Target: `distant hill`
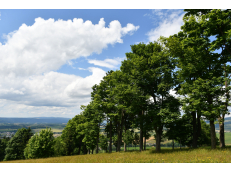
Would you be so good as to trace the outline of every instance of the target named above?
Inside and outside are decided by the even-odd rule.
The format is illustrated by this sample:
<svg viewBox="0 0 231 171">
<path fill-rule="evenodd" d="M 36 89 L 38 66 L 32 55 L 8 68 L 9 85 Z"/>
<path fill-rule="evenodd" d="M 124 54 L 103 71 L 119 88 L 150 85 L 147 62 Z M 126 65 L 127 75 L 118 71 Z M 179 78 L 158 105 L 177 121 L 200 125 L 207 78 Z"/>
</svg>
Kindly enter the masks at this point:
<svg viewBox="0 0 231 171">
<path fill-rule="evenodd" d="M 58 124 L 67 123 L 71 118 L 54 117 L 43 117 L 27 118 L 10 118 L 0 117 L 0 123 L 9 123 L 14 124 L 14 123 L 31 124 L 37 124 L 35 123 L 39 124 L 43 123 L 52 124 L 52 123 L 54 124 Z"/>
</svg>

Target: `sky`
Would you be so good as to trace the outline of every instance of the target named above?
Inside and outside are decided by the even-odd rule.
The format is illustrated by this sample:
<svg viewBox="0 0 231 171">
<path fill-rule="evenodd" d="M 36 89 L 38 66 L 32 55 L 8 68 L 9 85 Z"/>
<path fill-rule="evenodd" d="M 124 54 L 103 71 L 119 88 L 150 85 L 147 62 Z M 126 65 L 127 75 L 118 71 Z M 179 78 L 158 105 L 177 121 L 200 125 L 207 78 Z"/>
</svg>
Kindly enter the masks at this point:
<svg viewBox="0 0 231 171">
<path fill-rule="evenodd" d="M 145 6 L 137 4 L 131 9 L 126 9 L 130 4 L 124 6 L 118 6 L 122 9 L 112 9 L 117 8 L 119 3 L 110 4 L 109 8 L 94 3 L 97 1 L 85 2 L 82 6 L 78 4 L 65 6 L 69 3 L 62 4 L 52 3 L 44 5 L 44 0 L 42 4 L 37 1 L 32 5 L 24 6 L 16 1 L 12 3 L 8 1 L 4 9 L 0 9 L 0 117 L 62 117 L 71 118 L 80 113 L 80 106 L 88 104 L 91 100 L 91 87 L 95 84 L 99 84 L 107 71 L 119 69 L 122 61 L 126 58 L 125 53 L 131 52 L 130 45 L 141 43 L 147 43 L 155 41 L 161 36 L 167 37 L 180 31 L 180 27 L 184 24 L 182 20 L 184 13 L 183 9 L 174 9 L 160 8 L 164 6 L 150 5 Z M 165 7 L 172 8 L 176 8 L 169 3 Z M 32 1 L 27 1 L 27 5 Z M 99 9 L 90 9 L 92 8 L 101 8 Z"/>
<path fill-rule="evenodd" d="M 91 100 L 91 87 L 95 84 L 99 84 L 102 79 L 108 70 L 119 70 L 121 63 L 126 57 L 125 53 L 131 52 L 130 45 L 137 44 L 141 42 L 145 43 L 152 42 L 158 39 L 160 35 L 167 36 L 177 33 L 183 23 L 182 19 L 184 12 L 182 9 L 163 10 L 159 9 L 61 9 L 0 9 L 0 98 L 0 117 L 64 117 L 71 118 L 80 113 L 80 106 L 88 104 Z"/>
</svg>

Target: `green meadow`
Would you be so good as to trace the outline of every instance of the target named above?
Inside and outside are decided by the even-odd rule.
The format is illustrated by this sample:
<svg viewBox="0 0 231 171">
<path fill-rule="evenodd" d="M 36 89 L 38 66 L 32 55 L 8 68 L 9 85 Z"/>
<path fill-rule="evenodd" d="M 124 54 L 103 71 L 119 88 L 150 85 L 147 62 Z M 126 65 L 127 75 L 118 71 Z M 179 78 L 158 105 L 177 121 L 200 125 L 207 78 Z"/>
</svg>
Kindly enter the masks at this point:
<svg viewBox="0 0 231 171">
<path fill-rule="evenodd" d="M 0 163 L 230 163 L 231 159 L 231 146 L 226 147 L 228 148 L 222 149 L 218 148 L 214 150 L 209 149 L 212 147 L 204 147 L 196 149 L 184 148 L 180 149 L 176 147 L 173 151 L 171 148 L 162 148 L 161 152 L 157 153 L 153 147 L 147 150 L 142 152 L 136 151 L 121 152 L 105 153 L 93 154 L 81 155 L 69 156 L 55 157 L 35 159 L 24 160 L 20 160 L 6 161 Z"/>
</svg>

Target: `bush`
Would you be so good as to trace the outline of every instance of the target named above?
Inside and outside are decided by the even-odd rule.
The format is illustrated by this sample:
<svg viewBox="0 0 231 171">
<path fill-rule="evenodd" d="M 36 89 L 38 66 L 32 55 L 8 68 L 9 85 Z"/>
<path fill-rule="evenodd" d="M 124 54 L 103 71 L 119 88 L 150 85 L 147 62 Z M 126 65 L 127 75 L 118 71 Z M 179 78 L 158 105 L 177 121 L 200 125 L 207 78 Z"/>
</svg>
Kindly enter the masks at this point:
<svg viewBox="0 0 231 171">
<path fill-rule="evenodd" d="M 24 151 L 24 155 L 26 159 L 35 158 L 41 158 L 50 157 L 54 155 L 54 141 L 53 132 L 51 131 L 51 127 L 50 129 L 42 130 L 38 133 L 40 134 L 37 133 L 33 136 L 31 138 L 26 146 L 25 150 Z"/>
</svg>

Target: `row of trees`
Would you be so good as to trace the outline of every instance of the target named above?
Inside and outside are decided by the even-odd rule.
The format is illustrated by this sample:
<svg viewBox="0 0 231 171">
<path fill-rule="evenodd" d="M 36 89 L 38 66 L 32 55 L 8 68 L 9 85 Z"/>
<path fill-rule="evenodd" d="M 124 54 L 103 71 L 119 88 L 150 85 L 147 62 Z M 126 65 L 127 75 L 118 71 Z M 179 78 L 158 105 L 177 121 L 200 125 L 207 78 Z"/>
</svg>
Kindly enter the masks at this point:
<svg viewBox="0 0 231 171">
<path fill-rule="evenodd" d="M 220 127 L 220 147 L 225 147 L 224 134 L 224 119 L 228 111 L 229 102 L 230 98 L 229 94 L 230 86 L 229 87 L 231 68 L 229 64 L 231 60 L 231 10 L 209 10 L 185 10 L 185 14 L 183 18 L 184 24 L 181 28 L 180 32 L 169 37 L 160 37 L 158 41 L 147 44 L 139 43 L 141 44 L 131 45 L 131 52 L 126 54 L 127 59 L 123 61 L 119 70 L 113 71 L 109 71 L 99 84 L 93 86 L 91 95 L 92 101 L 86 106 L 81 106 L 83 112 L 70 120 L 64 129 L 61 137 L 57 140 L 56 147 L 60 147 L 58 153 L 61 155 L 84 154 L 95 149 L 98 154 L 99 145 L 105 148 L 109 140 L 109 152 L 112 152 L 112 142 L 115 146 L 118 152 L 123 142 L 126 151 L 126 144 L 131 143 L 131 139 L 139 138 L 140 151 L 145 150 L 145 146 L 146 139 L 150 137 L 150 132 L 154 131 L 156 143 L 156 152 L 161 150 L 161 140 L 163 136 L 177 141 L 181 144 L 195 148 L 204 144 L 211 145 L 211 149 L 215 149 L 218 141 L 215 132 L 215 121 L 218 119 Z M 42 157 L 44 155 L 34 152 L 33 148 L 38 148 L 38 144 L 42 144 L 45 142 L 35 143 L 41 134 L 32 137 L 24 148 L 24 158 Z M 100 130 L 100 126 L 105 126 L 105 135 L 101 135 Z M 132 130 L 138 129 L 140 133 L 133 135 Z M 51 144 L 42 146 L 42 148 L 52 148 Z M 177 98 L 171 94 L 172 90 L 176 92 Z M 209 121 L 209 127 L 203 120 L 205 119 Z M 181 117 L 181 112 L 185 113 Z M 6 148 L 6 152 L 11 150 Z"/>
<path fill-rule="evenodd" d="M 216 148 L 217 142 L 214 123 L 218 118 L 220 126 L 220 147 L 225 147 L 224 134 L 224 116 L 228 114 L 229 98 L 229 75 L 231 71 L 228 63 L 231 59 L 230 46 L 231 25 L 230 20 L 231 14 L 230 10 L 185 10 L 184 23 L 180 32 L 167 38 L 162 37 L 157 41 L 146 44 L 141 43 L 131 46 L 132 52 L 126 54 L 127 59 L 123 61 L 120 70 L 112 71 L 108 72 L 99 85 L 94 85 L 91 96 L 93 100 L 86 106 L 81 106 L 82 112 L 81 117 L 86 118 L 80 123 L 74 122 L 73 124 L 77 123 L 76 130 L 78 144 L 85 142 L 88 149 L 98 149 L 100 130 L 100 125 L 105 124 L 106 128 L 105 131 L 109 140 L 109 153 L 112 149 L 112 141 L 117 144 L 117 151 L 119 151 L 123 141 L 126 147 L 126 136 L 123 140 L 123 134 L 125 135 L 133 129 L 140 129 L 140 150 L 144 150 L 143 139 L 149 138 L 149 132 L 154 130 L 156 142 L 156 151 L 160 151 L 160 144 L 165 128 L 168 139 L 175 139 L 181 143 L 195 148 L 203 144 L 210 144 L 212 149 Z M 202 119 L 208 119 L 210 132 L 209 142 L 203 138 L 208 134 L 206 123 Z M 170 92 L 175 90 L 179 98 L 174 97 Z M 185 113 L 182 117 L 180 113 L 180 109 Z"/>
</svg>

